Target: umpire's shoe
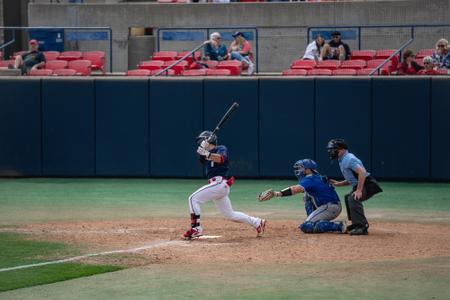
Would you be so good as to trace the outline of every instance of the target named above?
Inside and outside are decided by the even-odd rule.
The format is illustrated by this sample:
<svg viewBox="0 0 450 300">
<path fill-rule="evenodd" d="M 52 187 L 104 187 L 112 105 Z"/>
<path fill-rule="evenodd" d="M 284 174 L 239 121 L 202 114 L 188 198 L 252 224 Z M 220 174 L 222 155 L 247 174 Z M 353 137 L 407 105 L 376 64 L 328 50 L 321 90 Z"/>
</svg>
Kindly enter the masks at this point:
<svg viewBox="0 0 450 300">
<path fill-rule="evenodd" d="M 357 227 L 349 231 L 349 234 L 352 235 L 368 235 L 368 229 L 365 227 Z"/>
</svg>

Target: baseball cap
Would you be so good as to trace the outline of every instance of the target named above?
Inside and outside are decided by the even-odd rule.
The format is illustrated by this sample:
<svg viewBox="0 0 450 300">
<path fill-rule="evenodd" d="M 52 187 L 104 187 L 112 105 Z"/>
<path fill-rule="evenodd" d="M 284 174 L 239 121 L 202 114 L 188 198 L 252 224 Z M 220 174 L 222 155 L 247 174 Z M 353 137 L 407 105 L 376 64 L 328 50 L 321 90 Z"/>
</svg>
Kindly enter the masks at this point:
<svg viewBox="0 0 450 300">
<path fill-rule="evenodd" d="M 233 39 L 234 38 L 238 36 L 240 36 L 244 37 L 244 34 L 242 32 L 238 31 L 236 31 L 236 32 L 232 34 Z"/>
<path fill-rule="evenodd" d="M 339 31 L 336 31 L 332 32 L 331 36 L 341 36 L 341 33 Z"/>
<path fill-rule="evenodd" d="M 35 45 L 39 44 L 37 43 L 39 42 L 35 39 L 33 39 L 29 41 L 29 44 L 32 45 L 34 44 Z"/>
</svg>

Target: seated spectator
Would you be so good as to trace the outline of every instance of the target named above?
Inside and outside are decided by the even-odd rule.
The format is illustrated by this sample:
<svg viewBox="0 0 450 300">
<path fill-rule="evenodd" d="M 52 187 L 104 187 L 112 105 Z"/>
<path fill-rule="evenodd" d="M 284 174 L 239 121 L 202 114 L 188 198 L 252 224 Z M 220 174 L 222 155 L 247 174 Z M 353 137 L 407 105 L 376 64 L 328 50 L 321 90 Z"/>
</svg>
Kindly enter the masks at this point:
<svg viewBox="0 0 450 300">
<path fill-rule="evenodd" d="M 238 31 L 233 34 L 232 35 L 234 39 L 230 46 L 230 58 L 233 60 L 238 60 L 247 64 L 248 66 L 248 75 L 253 74 L 254 69 L 253 56 L 250 43 L 246 40 L 244 34 Z"/>
<path fill-rule="evenodd" d="M 322 52 L 321 55 L 322 60 L 327 60 L 331 59 L 343 61 L 349 59 L 351 54 L 351 51 L 349 46 L 341 40 L 341 33 L 337 31 L 336 31 L 331 34 L 332 38 L 332 40 L 323 46 Z"/>
<path fill-rule="evenodd" d="M 43 67 L 45 64 L 45 57 L 43 53 L 38 50 L 39 46 L 38 41 L 34 39 L 29 41 L 29 51 L 17 56 L 15 60 L 14 68 L 22 70 L 22 74 L 27 74 L 33 69 L 37 69 Z"/>
<path fill-rule="evenodd" d="M 419 66 L 415 61 L 415 56 L 412 50 L 408 49 L 404 51 L 403 56 L 403 62 L 399 65 L 397 74 L 400 75 L 414 75 L 424 67 Z"/>
<path fill-rule="evenodd" d="M 436 44 L 436 51 L 433 53 L 432 58 L 433 59 L 435 64 L 439 69 L 443 69 L 450 70 L 450 49 L 449 42 L 445 39 L 440 39 Z"/>
<path fill-rule="evenodd" d="M 310 43 L 307 47 L 304 55 L 301 59 L 308 60 L 315 60 L 316 62 L 320 60 L 320 56 L 321 50 L 324 45 L 325 41 L 323 37 L 319 34 L 318 34 L 313 42 Z"/>
<path fill-rule="evenodd" d="M 423 58 L 423 61 L 424 69 L 423 69 L 418 72 L 417 71 L 417 75 L 440 75 L 440 72 L 436 70 L 433 60 L 431 56 L 427 56 Z"/>
<path fill-rule="evenodd" d="M 210 36 L 210 40 L 206 41 L 205 44 L 205 60 L 214 60 L 218 61 L 227 60 L 228 58 L 228 54 L 226 46 L 221 42 L 221 37 L 220 33 L 216 32 L 213 32 Z"/>
</svg>

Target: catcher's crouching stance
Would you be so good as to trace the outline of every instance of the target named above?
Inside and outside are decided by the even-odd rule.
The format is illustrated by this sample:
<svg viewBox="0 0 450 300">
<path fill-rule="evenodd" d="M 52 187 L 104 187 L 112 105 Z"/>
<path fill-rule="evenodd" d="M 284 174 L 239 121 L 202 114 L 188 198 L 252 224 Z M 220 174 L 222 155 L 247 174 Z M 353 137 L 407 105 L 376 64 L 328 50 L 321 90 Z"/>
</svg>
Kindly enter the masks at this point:
<svg viewBox="0 0 450 300">
<path fill-rule="evenodd" d="M 299 227 L 304 233 L 314 233 L 335 232 L 346 233 L 346 225 L 342 222 L 332 222 L 332 220 L 339 216 L 341 210 L 341 204 L 338 196 L 333 186 L 329 183 L 327 177 L 320 175 L 317 171 L 317 164 L 311 159 L 298 160 L 294 165 L 294 172 L 299 180 L 299 184 L 288 187 L 280 191 L 275 191 L 270 189 L 261 193 L 258 197 L 258 201 L 266 201 L 276 197 L 281 197 L 294 195 L 302 192 L 305 193 L 304 199 L 307 218 L 304 223 L 300 224 Z"/>
<path fill-rule="evenodd" d="M 195 139 L 198 146 L 197 152 L 200 156 L 200 161 L 203 165 L 208 179 L 208 184 L 203 186 L 189 196 L 189 206 L 191 217 L 191 228 L 184 233 L 184 238 L 188 240 L 199 237 L 203 234 L 203 229 L 200 224 L 200 217 L 201 211 L 200 204 L 213 200 L 221 214 L 228 219 L 236 222 L 245 223 L 256 229 L 257 237 L 261 237 L 264 234 L 266 222 L 264 219 L 250 216 L 241 212 L 234 211 L 229 197 L 230 188 L 234 181 L 234 177 L 229 177 L 228 174 L 229 169 L 228 152 L 227 148 L 223 145 L 217 145 L 217 136 L 209 131 L 204 131 Z"/>
</svg>

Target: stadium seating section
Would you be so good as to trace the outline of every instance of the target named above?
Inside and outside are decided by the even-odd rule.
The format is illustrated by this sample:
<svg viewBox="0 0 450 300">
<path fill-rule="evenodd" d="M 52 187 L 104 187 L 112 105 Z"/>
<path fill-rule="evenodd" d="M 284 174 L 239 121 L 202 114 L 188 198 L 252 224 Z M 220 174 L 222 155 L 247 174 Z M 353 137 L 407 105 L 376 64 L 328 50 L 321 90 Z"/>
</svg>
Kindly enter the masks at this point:
<svg viewBox="0 0 450 300">
<path fill-rule="evenodd" d="M 300 59 L 293 61 L 289 69 L 283 71 L 282 76 L 352 76 L 385 75 L 389 75 L 395 70 L 399 62 L 399 55 L 395 55 L 389 61 L 384 62 L 397 51 L 394 49 L 384 49 L 382 50 L 354 50 L 351 55 L 350 59 L 342 62 L 338 60 L 328 60 L 317 62 L 313 60 L 304 60 Z M 417 52 L 426 55 L 435 50 L 432 49 L 424 49 Z M 379 67 L 380 67 L 379 71 L 374 71 Z M 416 60 L 420 65 L 421 61 Z"/>
</svg>

